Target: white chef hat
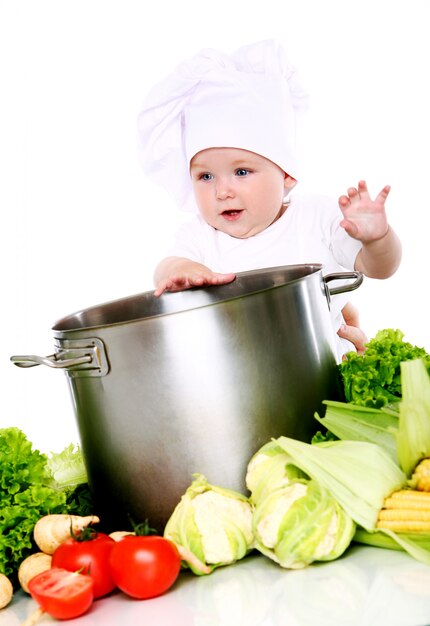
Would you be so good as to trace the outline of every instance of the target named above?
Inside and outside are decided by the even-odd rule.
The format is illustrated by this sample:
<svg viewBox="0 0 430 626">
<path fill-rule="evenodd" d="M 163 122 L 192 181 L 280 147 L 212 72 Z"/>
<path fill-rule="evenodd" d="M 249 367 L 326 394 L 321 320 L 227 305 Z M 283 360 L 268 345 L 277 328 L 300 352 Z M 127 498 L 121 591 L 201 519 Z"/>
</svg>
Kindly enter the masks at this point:
<svg viewBox="0 0 430 626">
<path fill-rule="evenodd" d="M 296 70 L 288 64 L 283 48 L 274 40 L 266 40 L 240 48 L 230 56 L 213 49 L 205 49 L 178 66 L 175 71 L 153 88 L 148 94 L 138 118 L 138 132 L 141 161 L 146 174 L 173 195 L 181 208 L 195 211 L 189 168 L 191 158 L 201 150 L 213 147 L 233 147 L 251 151 L 266 157 L 295 179 L 298 174 L 295 150 L 296 114 L 307 106 L 307 95 L 298 80 Z"/>
</svg>

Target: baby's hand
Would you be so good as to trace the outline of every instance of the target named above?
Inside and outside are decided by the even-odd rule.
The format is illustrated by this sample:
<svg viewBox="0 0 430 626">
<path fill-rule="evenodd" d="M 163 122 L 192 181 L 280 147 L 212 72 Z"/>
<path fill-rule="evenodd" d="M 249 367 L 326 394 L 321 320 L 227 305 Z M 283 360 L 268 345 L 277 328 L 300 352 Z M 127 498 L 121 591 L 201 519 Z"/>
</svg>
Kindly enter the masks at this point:
<svg viewBox="0 0 430 626">
<path fill-rule="evenodd" d="M 365 348 L 368 341 L 367 337 L 360 327 L 358 310 L 356 308 L 351 302 L 347 302 L 341 311 L 344 319 L 344 323 L 337 332 L 339 336 L 350 341 L 355 347 L 358 354 L 364 354 Z M 344 359 L 346 358 L 344 354 Z"/>
<path fill-rule="evenodd" d="M 390 190 L 390 186 L 385 186 L 378 195 L 375 200 L 371 199 L 365 181 L 360 181 L 357 188 L 349 188 L 347 194 L 339 197 L 339 205 L 344 217 L 340 224 L 351 237 L 365 243 L 369 243 L 383 238 L 388 231 L 388 223 L 385 210 L 385 202 Z"/>
<path fill-rule="evenodd" d="M 234 273 L 223 274 L 214 272 L 205 266 L 196 262 L 191 261 L 184 263 L 160 282 L 154 292 L 154 296 L 159 296 L 166 291 L 179 291 L 195 287 L 200 287 L 206 285 L 216 285 L 225 284 L 233 281 L 235 277 Z"/>
</svg>

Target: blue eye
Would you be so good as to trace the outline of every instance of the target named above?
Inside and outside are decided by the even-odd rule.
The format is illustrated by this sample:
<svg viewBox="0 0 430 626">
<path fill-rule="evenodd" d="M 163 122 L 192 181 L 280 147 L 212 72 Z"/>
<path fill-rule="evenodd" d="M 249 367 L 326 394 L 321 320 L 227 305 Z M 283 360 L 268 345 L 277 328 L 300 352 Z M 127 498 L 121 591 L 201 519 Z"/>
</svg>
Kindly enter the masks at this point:
<svg viewBox="0 0 430 626">
<path fill-rule="evenodd" d="M 202 175 L 201 173 L 200 179 L 205 181 L 210 180 L 213 178 L 213 175 L 209 173 L 203 173 Z"/>
<path fill-rule="evenodd" d="M 239 168 L 241 169 L 236 170 L 236 175 L 239 176 L 246 176 L 249 172 L 249 170 L 243 168 Z"/>
</svg>

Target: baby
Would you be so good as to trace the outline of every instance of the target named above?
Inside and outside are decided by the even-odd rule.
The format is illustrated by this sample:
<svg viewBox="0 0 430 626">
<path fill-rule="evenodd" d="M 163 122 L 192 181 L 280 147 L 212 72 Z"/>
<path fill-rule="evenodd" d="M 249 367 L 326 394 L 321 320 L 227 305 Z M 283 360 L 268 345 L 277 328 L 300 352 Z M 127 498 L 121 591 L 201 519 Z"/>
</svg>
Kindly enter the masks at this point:
<svg viewBox="0 0 430 626">
<path fill-rule="evenodd" d="M 337 202 L 322 196 L 303 197 L 291 193 L 298 180 L 295 146 L 296 115 L 305 107 L 307 97 L 298 80 L 295 70 L 288 65 L 282 48 L 274 41 L 268 40 L 244 47 L 230 56 L 211 50 L 204 50 L 183 64 L 149 93 L 139 118 L 139 124 L 143 164 L 147 173 L 171 192 L 182 208 L 194 211 L 194 217 L 180 228 L 173 245 L 155 270 L 155 295 L 205 285 L 215 285 L 233 281 L 237 272 L 252 269 L 302 263 L 322 263 L 324 274 L 354 269 L 371 278 L 387 278 L 395 272 L 401 260 L 401 243 L 386 219 L 385 202 L 389 193 L 388 185 L 372 200 L 364 180 L 349 189 Z M 355 309 L 342 294 L 332 298 L 331 313 L 335 332 L 339 334 L 339 358 L 354 345 L 360 351 L 366 338 L 359 328 Z"/>
</svg>

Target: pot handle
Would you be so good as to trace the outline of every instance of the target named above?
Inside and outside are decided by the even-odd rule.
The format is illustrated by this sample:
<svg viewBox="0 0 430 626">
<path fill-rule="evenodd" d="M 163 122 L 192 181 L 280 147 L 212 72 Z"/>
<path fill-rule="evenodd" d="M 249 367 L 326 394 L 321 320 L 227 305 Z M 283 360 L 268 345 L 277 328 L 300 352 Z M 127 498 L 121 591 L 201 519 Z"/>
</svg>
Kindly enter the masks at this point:
<svg viewBox="0 0 430 626">
<path fill-rule="evenodd" d="M 95 337 L 82 340 L 61 340 L 58 347 L 60 348 L 57 352 L 51 355 L 44 357 L 36 355 L 23 355 L 11 356 L 10 359 L 17 367 L 27 368 L 39 365 L 45 365 L 51 368 L 67 370 L 68 374 L 74 377 L 88 377 L 105 376 L 109 371 L 109 365 L 104 344 L 101 339 Z"/>
<path fill-rule="evenodd" d="M 11 356 L 10 359 L 16 366 L 24 368 L 32 367 L 40 365 L 45 365 L 52 368 L 61 369 L 85 364 L 86 363 L 90 363 L 94 360 L 91 354 L 80 357 L 61 360 L 57 360 L 61 353 L 57 353 L 45 357 L 34 355 L 21 355 Z"/>
<path fill-rule="evenodd" d="M 363 273 L 355 271 L 349 272 L 343 272 L 328 274 L 324 277 L 324 280 L 330 296 L 346 292 L 352 291 L 356 289 L 362 284 L 363 280 Z M 353 282 L 336 287 L 331 288 L 327 286 L 327 282 L 328 283 L 335 280 L 344 280 L 347 279 L 354 279 Z"/>
</svg>

